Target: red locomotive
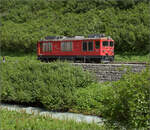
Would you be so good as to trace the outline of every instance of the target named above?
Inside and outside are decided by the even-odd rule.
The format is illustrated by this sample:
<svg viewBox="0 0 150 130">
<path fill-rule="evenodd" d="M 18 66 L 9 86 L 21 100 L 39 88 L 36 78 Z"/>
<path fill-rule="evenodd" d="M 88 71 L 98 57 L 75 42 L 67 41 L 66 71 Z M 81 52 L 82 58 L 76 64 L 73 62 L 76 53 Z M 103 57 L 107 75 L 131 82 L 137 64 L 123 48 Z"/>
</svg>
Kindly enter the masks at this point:
<svg viewBox="0 0 150 130">
<path fill-rule="evenodd" d="M 106 61 L 113 61 L 114 59 L 114 41 L 111 37 L 107 37 L 103 34 L 99 34 L 97 35 L 89 35 L 88 37 L 80 36 L 70 37 L 52 36 L 48 36 L 43 40 L 38 41 L 37 46 L 37 55 L 39 60 L 44 61 L 50 61 L 59 59 L 62 60 L 73 60 L 74 62 L 76 61 L 89 62 L 93 61 L 97 62 Z"/>
</svg>

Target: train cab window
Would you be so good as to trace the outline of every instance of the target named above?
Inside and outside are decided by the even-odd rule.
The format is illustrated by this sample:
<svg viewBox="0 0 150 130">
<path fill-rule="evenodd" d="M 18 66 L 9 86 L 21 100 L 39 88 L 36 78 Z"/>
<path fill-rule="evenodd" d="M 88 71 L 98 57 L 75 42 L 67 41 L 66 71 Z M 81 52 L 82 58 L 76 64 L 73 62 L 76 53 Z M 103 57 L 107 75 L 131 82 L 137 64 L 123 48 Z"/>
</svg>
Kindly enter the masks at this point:
<svg viewBox="0 0 150 130">
<path fill-rule="evenodd" d="M 108 41 L 104 41 L 102 42 L 103 46 L 108 46 Z"/>
<path fill-rule="evenodd" d="M 114 45 L 113 41 L 110 41 L 110 45 L 111 47 L 114 46 Z"/>
<path fill-rule="evenodd" d="M 72 51 L 72 42 L 61 42 L 61 51 Z"/>
<path fill-rule="evenodd" d="M 88 51 L 93 51 L 93 43 L 94 42 L 90 41 L 88 43 Z"/>
<path fill-rule="evenodd" d="M 98 49 L 100 48 L 100 41 L 95 41 L 95 48 Z"/>
<path fill-rule="evenodd" d="M 82 45 L 82 47 L 83 51 L 87 51 L 87 42 L 83 42 Z"/>
</svg>

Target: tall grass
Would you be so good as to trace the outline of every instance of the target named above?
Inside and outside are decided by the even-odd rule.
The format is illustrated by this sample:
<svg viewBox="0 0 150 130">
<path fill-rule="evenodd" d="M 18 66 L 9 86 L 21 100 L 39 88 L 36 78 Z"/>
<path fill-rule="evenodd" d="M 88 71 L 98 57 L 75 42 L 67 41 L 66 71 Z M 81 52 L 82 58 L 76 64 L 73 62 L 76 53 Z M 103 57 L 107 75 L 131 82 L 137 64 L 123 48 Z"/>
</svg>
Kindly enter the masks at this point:
<svg viewBox="0 0 150 130">
<path fill-rule="evenodd" d="M 115 57 L 115 61 L 120 62 L 145 62 L 150 63 L 150 54 L 143 55 L 137 54 L 136 55 L 132 54 L 116 54 Z"/>
<path fill-rule="evenodd" d="M 9 111 L 6 109 L 2 109 L 0 108 L 1 117 L 0 121 L 0 130 L 105 130 L 107 129 L 103 126 L 100 126 L 96 124 L 93 123 L 89 124 L 82 122 L 76 122 L 72 120 L 73 121 L 66 120 L 62 120 L 54 119 L 50 117 L 46 116 L 42 116 L 31 114 L 27 114 L 23 112 Z"/>
</svg>

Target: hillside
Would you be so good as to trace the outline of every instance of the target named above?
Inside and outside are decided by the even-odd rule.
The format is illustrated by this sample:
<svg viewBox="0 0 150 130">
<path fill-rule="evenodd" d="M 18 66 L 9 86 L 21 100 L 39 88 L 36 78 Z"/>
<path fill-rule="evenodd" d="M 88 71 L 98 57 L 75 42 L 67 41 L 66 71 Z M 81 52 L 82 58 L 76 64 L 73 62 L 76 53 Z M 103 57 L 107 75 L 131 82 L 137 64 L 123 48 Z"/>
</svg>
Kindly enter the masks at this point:
<svg viewBox="0 0 150 130">
<path fill-rule="evenodd" d="M 0 9 L 0 17 L 1 21 L 0 28 L 0 33 L 1 37 L 0 39 L 1 47 L 2 51 L 31 52 L 36 51 L 36 42 L 43 37 L 50 35 L 63 35 L 67 36 L 78 35 L 85 35 L 96 33 L 104 33 L 111 36 L 115 40 L 116 44 L 116 52 L 127 52 L 148 53 L 150 44 L 149 43 L 150 39 L 149 34 L 150 36 L 150 20 L 150 11 L 149 7 L 150 3 L 148 0 L 125 0 L 127 1 L 119 0 L 87 0 L 83 1 L 77 0 L 59 0 L 61 1 L 55 0 L 1 0 Z"/>
</svg>

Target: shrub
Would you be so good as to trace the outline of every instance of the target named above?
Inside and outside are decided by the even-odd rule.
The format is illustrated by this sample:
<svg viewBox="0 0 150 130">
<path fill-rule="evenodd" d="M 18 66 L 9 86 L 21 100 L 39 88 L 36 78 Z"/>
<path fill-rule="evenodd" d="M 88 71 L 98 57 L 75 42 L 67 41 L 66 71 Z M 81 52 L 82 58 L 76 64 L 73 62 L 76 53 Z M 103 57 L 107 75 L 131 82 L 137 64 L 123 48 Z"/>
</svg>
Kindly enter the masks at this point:
<svg viewBox="0 0 150 130">
<path fill-rule="evenodd" d="M 110 106 L 105 107 L 106 104 L 112 102 L 113 102 L 112 97 L 113 87 L 108 83 L 93 83 L 89 85 L 86 89 L 82 88 L 78 89 L 76 93 L 74 101 L 75 103 L 73 107 L 73 109 L 79 112 L 91 114 L 99 116 L 101 116 L 103 115 L 103 111 L 108 112 L 109 114 L 109 109 L 112 107 Z"/>
<path fill-rule="evenodd" d="M 121 0 L 117 1 L 113 0 L 94 0 L 92 1 L 88 0 L 84 1 L 74 0 L 65 1 L 49 0 L 45 1 L 41 0 L 25 0 L 21 1 L 17 0 L 1 0 L 0 9 L 1 14 L 0 17 L 1 21 L 0 28 L 1 39 L 0 37 L 1 49 L 3 51 L 20 52 L 24 52 L 24 53 L 36 51 L 36 45 L 37 41 L 44 37 L 48 35 L 60 35 L 69 36 L 82 35 L 86 36 L 89 34 L 93 34 L 104 33 L 108 36 L 110 36 L 114 39 L 115 43 L 115 51 L 122 53 L 123 52 L 149 53 L 149 36 L 150 32 L 149 27 L 149 21 L 150 17 L 149 12 L 149 0 Z"/>
<path fill-rule="evenodd" d="M 149 101 L 149 95 L 150 73 L 149 68 L 148 68 L 140 73 L 128 73 L 122 77 L 122 79 L 116 82 L 113 83 L 109 92 L 108 90 L 104 96 L 103 103 L 105 109 L 103 109 L 101 110 L 102 114 L 103 117 L 107 119 L 110 123 L 114 123 L 118 122 L 123 125 L 127 127 L 134 128 L 148 128 L 150 116 Z"/>
<path fill-rule="evenodd" d="M 98 99 L 99 97 L 100 94 L 101 96 L 100 87 L 103 87 L 99 84 L 97 83 L 93 83 L 90 85 L 85 89 L 86 88 L 81 88 L 77 90 L 75 94 L 74 103 L 73 108 L 72 106 L 73 111 L 81 112 L 87 114 L 91 114 L 99 116 L 101 115 L 102 104 L 101 101 L 100 103 Z"/>
<path fill-rule="evenodd" d="M 74 97 L 75 90 L 82 87 L 86 87 L 93 82 L 92 76 L 87 72 L 82 70 L 80 67 L 71 66 L 70 64 L 66 63 L 56 62 L 49 64 L 25 62 L 19 62 L 21 63 L 16 63 L 2 64 L 2 87 L 1 100 L 4 101 L 12 101 L 20 103 L 40 103 L 50 110 L 67 110 L 71 106 L 73 102 L 72 101 Z"/>
<path fill-rule="evenodd" d="M 90 84 L 86 89 L 82 88 L 77 90 L 75 98 L 75 104 L 73 107 L 73 109 L 79 112 L 91 114 L 95 114 L 102 117 L 107 120 L 106 121 L 107 126 L 112 128 L 115 129 L 122 129 L 122 127 L 144 129 L 148 129 L 149 122 L 150 116 L 149 104 L 150 104 L 149 98 L 150 94 L 149 92 L 150 88 L 149 89 L 150 79 L 150 73 L 149 68 L 146 69 L 139 73 L 133 73 L 129 72 L 123 76 L 121 80 L 112 82 L 110 83 L 102 83 L 104 84 L 96 83 Z"/>
</svg>

